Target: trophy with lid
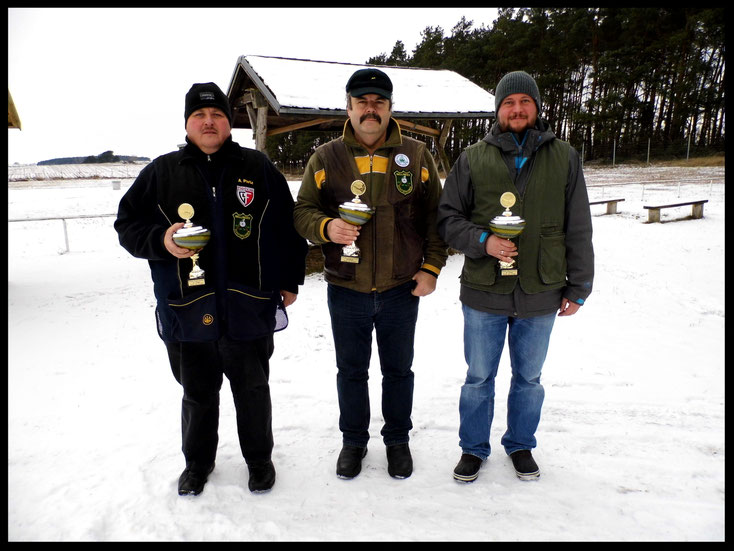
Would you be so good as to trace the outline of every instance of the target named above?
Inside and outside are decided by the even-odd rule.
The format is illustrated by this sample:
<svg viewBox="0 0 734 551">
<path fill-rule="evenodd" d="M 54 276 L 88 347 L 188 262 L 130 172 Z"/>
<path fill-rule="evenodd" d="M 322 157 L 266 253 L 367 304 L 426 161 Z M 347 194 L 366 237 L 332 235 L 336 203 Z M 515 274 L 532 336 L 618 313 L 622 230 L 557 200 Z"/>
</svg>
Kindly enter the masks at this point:
<svg viewBox="0 0 734 551">
<path fill-rule="evenodd" d="M 510 240 L 520 235 L 525 227 L 526 221 L 520 217 L 515 215 L 510 211 L 510 207 L 514 206 L 516 199 L 514 194 L 510 192 L 504 192 L 500 198 L 500 203 L 506 210 L 500 215 L 495 217 L 490 221 L 489 226 L 493 233 L 499 237 Z M 500 275 L 505 276 L 515 276 L 519 273 L 513 258 L 510 262 L 499 261 L 500 269 Z"/>
<path fill-rule="evenodd" d="M 361 180 L 356 180 L 350 185 L 350 190 L 355 196 L 351 201 L 342 203 L 339 207 L 339 214 L 342 219 L 348 223 L 357 226 L 361 226 L 370 220 L 375 211 L 361 201 L 360 196 L 364 194 L 366 190 L 366 184 Z M 348 263 L 360 263 L 360 250 L 353 241 L 352 244 L 345 246 L 342 250 L 341 261 Z"/>
<path fill-rule="evenodd" d="M 199 286 L 205 284 L 205 272 L 197 263 L 199 256 L 198 251 L 202 249 L 209 241 L 212 233 L 207 229 L 200 226 L 194 226 L 190 219 L 194 217 L 194 208 L 189 203 L 183 203 L 178 208 L 178 215 L 186 221 L 184 226 L 175 232 L 172 237 L 174 242 L 180 247 L 197 251 L 191 258 L 193 263 L 192 269 L 189 275 L 188 286 Z"/>
</svg>

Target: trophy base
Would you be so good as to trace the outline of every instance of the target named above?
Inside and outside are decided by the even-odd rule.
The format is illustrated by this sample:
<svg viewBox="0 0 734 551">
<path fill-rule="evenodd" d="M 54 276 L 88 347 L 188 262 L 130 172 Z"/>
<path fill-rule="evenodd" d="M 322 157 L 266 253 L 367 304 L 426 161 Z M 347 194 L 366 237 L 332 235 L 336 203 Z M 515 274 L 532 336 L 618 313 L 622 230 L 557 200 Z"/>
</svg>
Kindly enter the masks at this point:
<svg viewBox="0 0 734 551">
<path fill-rule="evenodd" d="M 202 276 L 202 278 L 189 279 L 188 282 L 188 286 L 198 286 L 205 285 L 205 280 Z"/>
<path fill-rule="evenodd" d="M 518 269 L 516 265 L 515 267 L 514 261 L 509 263 L 507 262 L 499 261 L 500 272 L 500 276 L 518 276 Z"/>
<path fill-rule="evenodd" d="M 360 262 L 360 251 L 358 247 L 353 243 L 342 248 L 341 262 L 357 264 Z"/>
</svg>

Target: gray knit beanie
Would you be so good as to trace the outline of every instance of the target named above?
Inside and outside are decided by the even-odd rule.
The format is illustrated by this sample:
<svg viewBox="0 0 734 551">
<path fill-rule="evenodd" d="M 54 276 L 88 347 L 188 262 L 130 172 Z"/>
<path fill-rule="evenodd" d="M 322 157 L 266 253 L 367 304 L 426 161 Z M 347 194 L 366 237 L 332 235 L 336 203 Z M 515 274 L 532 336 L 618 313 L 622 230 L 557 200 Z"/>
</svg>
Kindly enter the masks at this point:
<svg viewBox="0 0 734 551">
<path fill-rule="evenodd" d="M 535 102 L 539 112 L 541 108 L 540 93 L 535 81 L 529 74 L 524 71 L 516 71 L 508 73 L 502 77 L 495 90 L 495 114 L 498 110 L 503 100 L 509 95 L 519 93 L 529 95 Z"/>
</svg>

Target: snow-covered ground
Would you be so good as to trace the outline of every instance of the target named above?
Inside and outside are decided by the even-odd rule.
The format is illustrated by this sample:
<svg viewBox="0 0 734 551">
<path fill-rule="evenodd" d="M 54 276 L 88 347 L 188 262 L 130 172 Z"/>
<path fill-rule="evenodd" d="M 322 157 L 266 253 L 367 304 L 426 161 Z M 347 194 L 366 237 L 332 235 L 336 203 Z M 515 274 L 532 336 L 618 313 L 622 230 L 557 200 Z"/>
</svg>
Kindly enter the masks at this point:
<svg viewBox="0 0 734 551">
<path fill-rule="evenodd" d="M 725 216 L 724 169 L 615 168 L 586 170 L 591 198 L 624 196 L 617 215 L 604 215 L 604 206 L 592 206 L 596 260 L 595 290 L 577 316 L 557 320 L 543 377 L 547 395 L 535 455 L 543 473 L 537 482 L 519 482 L 499 443 L 504 426 L 509 370 L 507 354 L 500 365 L 492 455 L 473 484 L 458 484 L 450 475 L 460 455 L 458 444 L 458 396 L 465 373 L 458 278 L 463 258 L 451 256 L 434 294 L 421 300 L 414 367 L 416 382 L 411 443 L 416 470 L 408 480 L 394 480 L 387 475 L 379 406 L 380 376 L 375 354 L 372 369 L 372 438 L 361 475 L 350 482 L 335 478 L 335 463 L 340 447 L 333 350 L 323 277 L 310 275 L 290 311 L 290 328 L 278 334 L 271 368 L 277 481 L 271 493 L 253 496 L 247 489 L 247 471 L 237 445 L 233 405 L 227 382 L 223 385 L 218 464 L 201 496 L 181 499 L 175 487 L 184 463 L 180 451 L 180 388 L 173 379 L 154 326 L 152 286 L 146 261 L 132 258 L 118 244 L 111 217 L 67 220 L 68 253 L 61 221 L 9 222 L 8 317 L 8 537 L 10 541 L 471 541 L 724 541 L 724 525 L 724 238 Z M 98 179 L 9 185 L 9 219 L 113 213 L 135 174 Z M 689 220 L 690 207 L 663 210 L 663 223 L 648 224 L 643 204 L 707 197 L 703 219 Z M 121 189 L 113 189 L 112 178 L 122 179 Z"/>
</svg>

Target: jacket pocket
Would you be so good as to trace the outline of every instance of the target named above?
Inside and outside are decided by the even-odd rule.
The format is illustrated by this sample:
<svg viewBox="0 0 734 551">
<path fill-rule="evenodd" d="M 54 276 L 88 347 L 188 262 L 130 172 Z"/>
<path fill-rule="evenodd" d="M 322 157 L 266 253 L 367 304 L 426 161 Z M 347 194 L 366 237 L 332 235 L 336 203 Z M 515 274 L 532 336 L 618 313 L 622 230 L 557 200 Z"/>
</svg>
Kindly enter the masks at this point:
<svg viewBox="0 0 734 551">
<path fill-rule="evenodd" d="M 561 283 L 565 282 L 566 276 L 566 265 L 565 234 L 561 232 L 557 232 L 540 236 L 539 267 L 539 274 L 542 282 L 548 285 Z"/>
<path fill-rule="evenodd" d="M 189 295 L 181 299 L 167 301 L 169 307 L 172 314 L 170 318 L 170 333 L 175 341 L 188 342 L 208 342 L 217 340 L 219 336 L 219 325 L 217 317 L 215 292 L 207 290 Z"/>
<path fill-rule="evenodd" d="M 247 286 L 230 282 L 227 291 L 227 324 L 229 336 L 236 340 L 251 340 L 270 335 L 275 332 L 285 329 L 288 324 L 288 318 L 279 293 L 275 292 L 258 290 Z"/>
<path fill-rule="evenodd" d="M 412 224 L 408 214 L 410 211 L 410 205 L 404 205 L 399 208 L 396 206 L 396 220 L 394 228 L 393 251 L 393 278 L 400 279 L 413 276 L 420 269 L 423 259 L 423 255 L 425 239 L 416 229 Z M 399 213 L 402 209 L 403 213 Z"/>
<path fill-rule="evenodd" d="M 322 246 L 322 251 L 324 258 L 324 271 L 329 275 L 347 281 L 353 281 L 355 278 L 356 268 L 356 264 L 341 261 L 341 256 L 344 245 L 332 243 L 327 243 Z"/>
<path fill-rule="evenodd" d="M 487 290 L 496 282 L 498 267 L 498 263 L 496 259 L 487 257 L 476 259 L 465 257 L 461 276 L 462 282 L 473 288 Z"/>
</svg>

